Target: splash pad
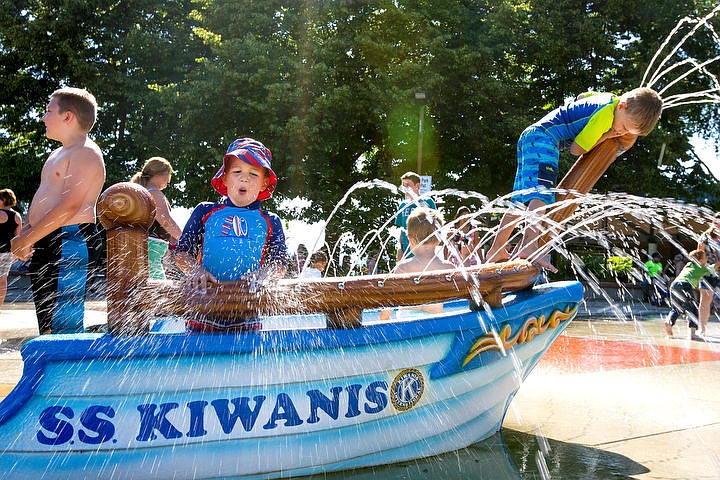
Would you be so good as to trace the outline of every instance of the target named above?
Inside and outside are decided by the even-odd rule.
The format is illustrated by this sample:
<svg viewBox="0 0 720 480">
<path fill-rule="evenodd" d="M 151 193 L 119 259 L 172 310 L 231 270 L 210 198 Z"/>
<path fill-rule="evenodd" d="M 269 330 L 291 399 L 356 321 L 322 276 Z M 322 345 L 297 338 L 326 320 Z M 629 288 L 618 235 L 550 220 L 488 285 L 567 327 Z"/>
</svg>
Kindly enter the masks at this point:
<svg viewBox="0 0 720 480">
<path fill-rule="evenodd" d="M 132 184 L 118 184 L 104 193 L 100 202 L 101 217 L 108 234 L 108 284 L 122 287 L 108 289 L 108 334 L 43 335 L 22 346 L 24 372 L 19 384 L 0 405 L 0 439 L 5 447 L 0 459 L 0 478 L 55 478 L 59 472 L 71 478 L 280 478 L 379 465 L 435 455 L 466 447 L 499 432 L 509 404 L 523 381 L 576 314 L 584 289 L 579 282 L 556 282 L 533 286 L 541 272 L 529 262 L 520 260 L 438 272 L 280 281 L 269 286 L 238 282 L 218 284 L 205 295 L 187 292 L 172 282 L 147 280 L 147 227 L 153 222 L 153 200 Z M 151 326 L 149 319 L 175 315 L 257 319 L 283 328 L 225 334 L 187 333 L 160 319 Z M 604 157 L 591 163 L 599 177 L 623 148 L 619 141 L 585 155 Z M 441 302 L 440 310 L 410 309 L 381 320 L 382 309 Z M 584 193 L 583 179 L 563 179 L 573 192 Z M 561 222 L 563 214 L 555 213 L 554 221 Z"/>
</svg>

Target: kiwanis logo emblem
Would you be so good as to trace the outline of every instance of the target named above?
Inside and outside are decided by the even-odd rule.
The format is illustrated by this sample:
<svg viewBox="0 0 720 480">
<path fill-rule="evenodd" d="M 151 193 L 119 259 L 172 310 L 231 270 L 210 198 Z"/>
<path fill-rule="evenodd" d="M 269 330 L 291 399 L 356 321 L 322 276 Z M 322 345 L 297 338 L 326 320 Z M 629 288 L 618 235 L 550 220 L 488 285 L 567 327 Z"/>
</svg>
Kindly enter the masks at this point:
<svg viewBox="0 0 720 480">
<path fill-rule="evenodd" d="M 402 411 L 409 410 L 418 403 L 424 391 L 424 380 L 422 374 L 416 369 L 405 369 L 398 374 L 393 381 L 390 393 L 391 399 L 394 406 L 397 410 Z"/>
</svg>

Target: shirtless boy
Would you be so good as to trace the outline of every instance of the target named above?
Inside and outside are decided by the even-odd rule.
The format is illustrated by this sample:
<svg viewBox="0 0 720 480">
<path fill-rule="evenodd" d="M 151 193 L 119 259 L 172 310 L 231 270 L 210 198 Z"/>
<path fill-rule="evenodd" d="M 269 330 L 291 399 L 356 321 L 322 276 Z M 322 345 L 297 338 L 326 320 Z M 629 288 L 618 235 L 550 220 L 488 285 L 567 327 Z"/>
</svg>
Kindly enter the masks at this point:
<svg viewBox="0 0 720 480">
<path fill-rule="evenodd" d="M 436 210 L 424 207 L 419 207 L 414 209 L 407 219 L 407 231 L 412 257 L 404 259 L 395 266 L 392 273 L 401 273 L 422 272 L 435 270 L 456 269 L 454 264 L 439 257 L 435 251 L 441 241 L 436 235 L 437 230 L 444 224 L 443 216 Z"/>
<path fill-rule="evenodd" d="M 88 268 L 88 247 L 99 240 L 96 230 L 96 203 L 105 180 L 105 166 L 100 148 L 87 136 L 95 123 L 97 106 L 94 96 L 83 89 L 65 87 L 53 92 L 43 117 L 47 138 L 61 142 L 62 146 L 51 153 L 42 169 L 40 185 L 33 198 L 28 212 L 26 224 L 11 243 L 13 253 L 23 261 L 31 258 L 30 271 L 34 299 L 40 334 L 83 332 L 85 287 Z"/>
</svg>

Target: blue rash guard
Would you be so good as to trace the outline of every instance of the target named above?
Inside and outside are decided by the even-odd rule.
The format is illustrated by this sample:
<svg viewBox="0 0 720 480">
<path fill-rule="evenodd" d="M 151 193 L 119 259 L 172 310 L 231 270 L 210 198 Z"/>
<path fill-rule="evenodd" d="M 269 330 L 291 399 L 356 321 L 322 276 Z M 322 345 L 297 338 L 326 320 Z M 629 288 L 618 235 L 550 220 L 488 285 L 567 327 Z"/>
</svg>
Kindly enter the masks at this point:
<svg viewBox="0 0 720 480">
<path fill-rule="evenodd" d="M 218 281 L 231 281 L 238 280 L 261 267 L 271 264 L 287 265 L 287 252 L 283 227 L 279 217 L 260 208 L 260 201 L 256 201 L 245 207 L 237 207 L 227 198 L 221 203 L 204 202 L 198 205 L 193 211 L 178 242 L 177 251 L 188 253 L 199 260 L 205 270 L 212 274 Z"/>
<path fill-rule="evenodd" d="M 586 151 L 590 150 L 601 136 L 612 127 L 615 108 L 621 98 L 609 93 L 597 93 L 569 103 L 555 109 L 533 125 L 546 132 L 562 148 L 569 148 L 573 140 Z"/>
</svg>

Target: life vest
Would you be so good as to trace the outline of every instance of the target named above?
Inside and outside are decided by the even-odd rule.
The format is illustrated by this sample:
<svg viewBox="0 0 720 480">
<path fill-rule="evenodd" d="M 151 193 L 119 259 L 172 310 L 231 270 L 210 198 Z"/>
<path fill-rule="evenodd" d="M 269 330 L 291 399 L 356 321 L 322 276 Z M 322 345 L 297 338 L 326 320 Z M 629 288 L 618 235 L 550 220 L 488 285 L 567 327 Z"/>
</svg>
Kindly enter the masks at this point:
<svg viewBox="0 0 720 480">
<path fill-rule="evenodd" d="M 270 220 L 261 209 L 251 209 L 229 206 L 223 206 L 208 213 L 204 219 L 204 235 L 201 261 L 203 268 L 214 276 L 218 281 L 236 281 L 261 267 L 264 263 L 267 244 L 272 232 Z"/>
</svg>

